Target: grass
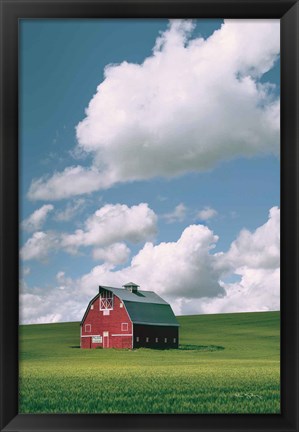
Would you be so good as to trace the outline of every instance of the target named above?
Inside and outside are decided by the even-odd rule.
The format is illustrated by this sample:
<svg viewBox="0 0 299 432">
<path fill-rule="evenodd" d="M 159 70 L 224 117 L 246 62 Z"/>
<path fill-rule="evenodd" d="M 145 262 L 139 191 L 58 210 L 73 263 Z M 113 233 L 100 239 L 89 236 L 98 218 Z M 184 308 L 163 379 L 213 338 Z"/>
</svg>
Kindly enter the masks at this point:
<svg viewBox="0 0 299 432">
<path fill-rule="evenodd" d="M 186 316 L 178 317 L 180 324 L 180 350 L 152 350 L 148 349 L 126 350 L 105 349 L 83 350 L 79 349 L 79 323 L 67 323 L 20 326 L 20 413 L 193 413 L 280 413 L 280 353 L 279 338 L 280 317 L 279 312 L 250 313 Z"/>
</svg>

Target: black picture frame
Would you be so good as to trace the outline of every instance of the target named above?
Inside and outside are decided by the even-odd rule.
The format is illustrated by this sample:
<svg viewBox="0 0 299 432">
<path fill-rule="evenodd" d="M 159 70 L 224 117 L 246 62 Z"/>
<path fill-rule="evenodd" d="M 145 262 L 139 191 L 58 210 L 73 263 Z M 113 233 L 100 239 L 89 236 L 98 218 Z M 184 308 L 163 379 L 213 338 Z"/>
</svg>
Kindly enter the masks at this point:
<svg viewBox="0 0 299 432">
<path fill-rule="evenodd" d="M 1 170 L 1 356 L 1 431 L 97 431 L 151 431 L 252 431 L 298 431 L 298 315 L 298 235 L 299 151 L 298 108 L 299 76 L 298 48 L 299 34 L 299 6 L 297 1 L 291 0 L 95 0 L 47 0 L 1 0 L 1 152 L 0 156 Z M 277 18 L 281 20 L 281 206 L 281 396 L 281 414 L 273 415 L 77 415 L 26 415 L 18 414 L 18 223 L 18 21 L 23 18 L 220 18 Z"/>
</svg>

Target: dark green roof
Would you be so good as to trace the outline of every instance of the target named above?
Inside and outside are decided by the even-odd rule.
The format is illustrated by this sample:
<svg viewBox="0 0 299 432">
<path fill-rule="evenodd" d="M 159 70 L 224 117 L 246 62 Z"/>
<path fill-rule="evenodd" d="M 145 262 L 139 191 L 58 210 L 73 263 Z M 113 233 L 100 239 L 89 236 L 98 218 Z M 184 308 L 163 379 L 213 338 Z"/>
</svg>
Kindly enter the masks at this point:
<svg viewBox="0 0 299 432">
<path fill-rule="evenodd" d="M 126 289 L 122 288 L 117 288 L 105 286 L 99 286 L 100 290 L 102 288 L 112 292 L 123 301 L 129 301 L 141 303 L 146 303 L 165 304 L 169 304 L 165 301 L 154 292 L 152 291 L 147 291 L 139 290 L 136 292 L 132 292 Z"/>
<path fill-rule="evenodd" d="M 176 326 L 180 326 L 179 325 L 173 312 L 170 305 L 153 291 L 147 291 L 139 290 L 136 292 L 132 292 L 126 289 L 103 286 L 98 287 L 103 288 L 110 291 L 122 300 L 126 308 L 132 322 L 137 324 Z"/>
<path fill-rule="evenodd" d="M 157 325 L 161 326 L 179 326 L 175 316 L 169 304 L 147 303 L 141 303 L 128 301 L 124 301 L 127 310 L 131 320 L 135 324 Z"/>
<path fill-rule="evenodd" d="M 140 286 L 132 282 L 130 282 L 125 284 L 124 283 L 123 287 L 133 287 L 137 288 Z"/>
</svg>

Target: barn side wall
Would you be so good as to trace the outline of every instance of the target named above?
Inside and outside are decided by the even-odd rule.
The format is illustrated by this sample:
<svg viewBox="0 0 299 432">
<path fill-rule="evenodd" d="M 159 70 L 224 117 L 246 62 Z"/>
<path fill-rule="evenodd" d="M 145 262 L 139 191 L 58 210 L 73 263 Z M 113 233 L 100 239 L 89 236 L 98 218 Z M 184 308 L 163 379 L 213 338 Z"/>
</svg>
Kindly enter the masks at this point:
<svg viewBox="0 0 299 432">
<path fill-rule="evenodd" d="M 174 349 L 178 348 L 179 342 L 179 327 L 171 326 L 166 326 L 144 325 L 134 324 L 134 332 L 133 347 L 136 348 L 144 347 L 158 349 Z"/>
<path fill-rule="evenodd" d="M 109 315 L 104 315 L 104 311 L 100 310 L 99 298 L 96 299 L 93 304 L 93 309 L 90 309 L 81 327 L 81 347 L 86 349 L 91 348 L 132 348 L 132 324 L 124 305 L 121 307 L 121 302 L 119 298 L 114 295 L 113 298 L 113 310 L 109 310 Z M 127 324 L 127 330 L 122 329 L 122 324 Z M 108 336 L 104 336 L 106 331 L 108 332 Z M 99 342 L 100 337 L 103 339 Z"/>
</svg>

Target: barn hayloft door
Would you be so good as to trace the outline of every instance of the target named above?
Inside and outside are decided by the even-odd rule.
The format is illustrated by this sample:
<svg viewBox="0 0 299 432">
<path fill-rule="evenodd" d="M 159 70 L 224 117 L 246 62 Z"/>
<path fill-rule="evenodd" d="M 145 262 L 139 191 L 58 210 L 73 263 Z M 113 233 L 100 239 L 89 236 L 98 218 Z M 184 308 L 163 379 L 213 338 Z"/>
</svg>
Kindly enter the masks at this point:
<svg viewBox="0 0 299 432">
<path fill-rule="evenodd" d="M 100 310 L 106 311 L 109 310 L 113 310 L 113 293 L 109 291 L 105 290 L 104 290 L 100 292 Z"/>
<path fill-rule="evenodd" d="M 104 331 L 103 334 L 103 348 L 109 348 L 109 333 L 108 331 Z"/>
</svg>

